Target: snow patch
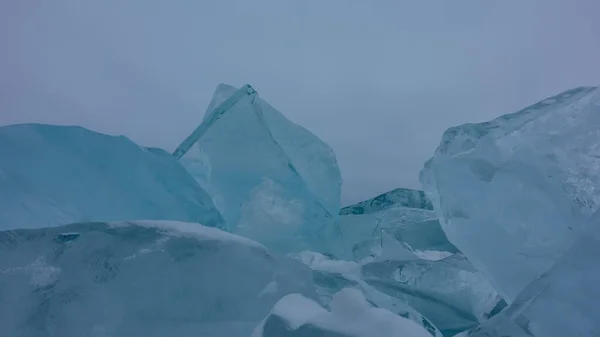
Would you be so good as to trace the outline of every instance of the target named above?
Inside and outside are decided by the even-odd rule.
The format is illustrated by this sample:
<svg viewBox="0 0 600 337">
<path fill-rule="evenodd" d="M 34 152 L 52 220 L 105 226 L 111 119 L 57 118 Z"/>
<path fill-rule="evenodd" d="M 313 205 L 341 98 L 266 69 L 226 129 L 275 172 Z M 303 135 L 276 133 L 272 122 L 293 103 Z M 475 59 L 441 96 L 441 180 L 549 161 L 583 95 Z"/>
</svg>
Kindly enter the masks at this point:
<svg viewBox="0 0 600 337">
<path fill-rule="evenodd" d="M 354 261 L 334 260 L 320 253 L 309 251 L 303 251 L 296 254 L 290 254 L 290 256 L 299 260 L 304 264 L 308 266 L 313 270 L 322 271 L 333 273 L 357 275 L 360 274 L 360 265 Z"/>
<path fill-rule="evenodd" d="M 124 261 L 133 259 L 138 258 L 144 255 L 148 254 L 152 252 L 159 251 L 161 252 L 164 251 L 164 244 L 168 242 L 171 238 L 167 236 L 157 239 L 154 245 L 153 245 L 149 248 L 143 248 L 139 250 L 135 253 L 131 255 L 124 258 L 123 259 Z"/>
<path fill-rule="evenodd" d="M 61 269 L 53 266 L 48 265 L 43 257 L 40 257 L 33 262 L 25 266 L 21 267 L 16 267 L 7 269 L 0 271 L 0 275 L 4 274 L 7 275 L 13 275 L 22 273 L 29 274 L 30 278 L 29 284 L 38 287 L 42 287 L 51 284 L 56 281 L 57 278 L 61 271 Z"/>
<path fill-rule="evenodd" d="M 264 326 L 270 315 L 275 315 L 285 320 L 291 329 L 295 329 L 308 322 L 311 318 L 320 314 L 327 313 L 327 311 L 315 302 L 299 294 L 289 294 L 278 301 L 273 308 L 271 312 L 254 330 L 251 337 L 268 337 L 263 335 Z"/>
<path fill-rule="evenodd" d="M 444 259 L 452 255 L 453 255 L 453 253 L 445 251 L 425 250 L 415 250 L 411 252 L 419 258 L 419 259 L 432 261 L 436 261 Z"/>
<path fill-rule="evenodd" d="M 251 240 L 234 234 L 228 233 L 216 228 L 206 226 L 196 223 L 192 223 L 176 221 L 158 220 L 136 220 L 138 221 L 108 223 L 109 227 L 133 226 L 137 226 L 149 228 L 155 228 L 161 230 L 167 235 L 177 237 L 192 237 L 201 240 L 215 240 L 225 242 L 237 243 L 262 249 L 266 249 L 263 245 Z"/>
<path fill-rule="evenodd" d="M 267 294 L 274 293 L 276 293 L 278 289 L 278 283 L 275 281 L 270 281 L 265 287 L 259 294 L 259 297 L 261 297 Z"/>
<path fill-rule="evenodd" d="M 330 304 L 331 312 L 327 311 L 315 302 L 297 294 L 288 295 L 281 299 L 274 307 L 271 313 L 253 332 L 252 337 L 273 337 L 263 335 L 264 324 L 270 315 L 274 315 L 280 317 L 288 323 L 288 328 L 294 330 L 305 324 L 309 324 L 327 331 L 331 331 L 358 337 L 431 337 L 430 333 L 413 321 L 394 314 L 384 309 L 372 307 L 358 289 L 345 288 L 334 295 Z"/>
</svg>

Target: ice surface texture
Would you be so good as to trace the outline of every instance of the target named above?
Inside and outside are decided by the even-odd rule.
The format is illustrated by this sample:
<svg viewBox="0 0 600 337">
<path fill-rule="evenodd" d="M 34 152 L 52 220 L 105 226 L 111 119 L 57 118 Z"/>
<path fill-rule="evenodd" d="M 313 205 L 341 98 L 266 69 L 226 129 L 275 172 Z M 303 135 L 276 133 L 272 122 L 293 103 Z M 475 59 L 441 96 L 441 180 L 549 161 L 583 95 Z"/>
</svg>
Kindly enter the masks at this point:
<svg viewBox="0 0 600 337">
<path fill-rule="evenodd" d="M 459 254 L 437 261 L 425 261 L 421 260 L 403 261 L 391 260 L 356 263 L 352 261 L 333 260 L 315 252 L 302 252 L 294 256 L 314 270 L 314 281 L 317 286 L 321 303 L 327 305 L 332 295 L 343 288 L 352 287 L 361 290 L 370 302 L 377 306 L 411 319 L 428 330 L 435 336 L 437 328 L 446 336 L 475 326 L 497 312 L 504 302 L 483 276 L 477 271 Z"/>
<path fill-rule="evenodd" d="M 334 295 L 330 307 L 331 311 L 327 311 L 314 302 L 300 295 L 292 294 L 283 298 L 276 304 L 271 313 L 257 328 L 251 337 L 389 337 L 430 337 L 429 333 L 417 324 L 411 321 L 380 308 L 373 308 L 367 301 L 362 293 L 355 289 L 348 288 L 342 290 Z"/>
<path fill-rule="evenodd" d="M 97 133 L 78 127 L 27 124 L 0 127 L 0 229 L 45 227 L 85 221 L 110 221 L 136 219 L 166 219 L 199 222 L 212 226 L 218 225 L 222 221 L 210 198 L 183 167 L 171 156 L 162 150 L 143 148 L 124 137 L 115 137 Z"/>
<path fill-rule="evenodd" d="M 438 213 L 442 227 L 450 240 L 466 255 L 476 268 L 484 272 L 498 291 L 510 302 L 530 283 L 551 267 L 566 251 L 584 220 L 597 209 L 600 199 L 600 96 L 597 88 L 576 88 L 540 102 L 517 113 L 503 116 L 490 122 L 464 125 L 447 130 L 433 158 L 427 162 L 421 173 L 421 180 Z"/>
<path fill-rule="evenodd" d="M 343 215 L 372 213 L 388 209 L 394 207 L 404 207 L 418 209 L 433 210 L 433 206 L 423 191 L 402 188 L 398 188 L 382 194 L 374 198 L 363 201 L 356 204 L 345 207 L 341 209 L 340 214 Z"/>
<path fill-rule="evenodd" d="M 517 298 L 511 307 L 473 331 L 468 335 L 475 337 L 554 337 L 577 336 L 600 336 L 600 304 L 600 270 L 597 265 L 600 260 L 600 211 L 597 211 L 578 236 L 577 240 L 568 251 L 554 266 L 551 270 L 543 274 L 540 278 L 529 285 Z"/>
<path fill-rule="evenodd" d="M 405 302 L 431 320 L 442 332 L 446 336 L 462 331 L 488 319 L 495 312 L 497 308 L 501 308 L 503 301 L 482 274 L 475 270 L 461 254 L 456 254 L 447 258 L 436 261 L 415 260 L 411 261 L 399 261 L 391 260 L 371 262 L 362 266 L 363 279 L 370 285 L 381 292 Z"/>
<path fill-rule="evenodd" d="M 396 189 L 371 199 L 343 208 L 340 213 L 340 230 L 342 234 L 343 254 L 338 254 L 341 258 L 358 260 L 368 257 L 374 257 L 384 259 L 412 259 L 416 258 L 433 259 L 437 256 L 445 257 L 459 251 L 449 241 L 441 228 L 431 204 L 422 191 L 403 189 Z"/>
<path fill-rule="evenodd" d="M 305 129 L 291 122 L 260 98 L 249 84 L 238 90 L 223 84 L 218 86 L 201 125 L 177 148 L 174 154 L 211 196 L 215 205 L 224 217 L 227 230 L 258 241 L 282 251 L 290 251 L 308 248 L 322 250 L 325 246 L 324 241 L 334 233 L 340 205 L 341 178 L 334 153 L 325 143 Z"/>
<path fill-rule="evenodd" d="M 279 299 L 286 294 L 297 293 L 309 298 L 316 298 L 310 270 L 295 260 L 271 254 L 262 245 L 247 239 L 199 224 L 162 221 L 145 221 L 129 223 L 84 223 L 41 229 L 16 230 L 0 232 L 0 331 L 2 336 L 45 337 L 163 337 L 167 336 L 188 337 L 248 337 Z"/>
<path fill-rule="evenodd" d="M 361 264 L 353 261 L 334 260 L 315 252 L 304 251 L 297 254 L 291 254 L 312 269 L 314 273 L 313 279 L 319 295 L 319 301 L 324 307 L 329 307 L 334 295 L 342 289 L 351 287 L 363 292 L 370 303 L 377 307 L 385 309 L 395 314 L 411 320 L 425 329 L 432 337 L 442 337 L 442 333 L 435 327 L 433 323 L 401 299 L 389 296 L 379 291 L 363 280 L 361 269 Z"/>
</svg>

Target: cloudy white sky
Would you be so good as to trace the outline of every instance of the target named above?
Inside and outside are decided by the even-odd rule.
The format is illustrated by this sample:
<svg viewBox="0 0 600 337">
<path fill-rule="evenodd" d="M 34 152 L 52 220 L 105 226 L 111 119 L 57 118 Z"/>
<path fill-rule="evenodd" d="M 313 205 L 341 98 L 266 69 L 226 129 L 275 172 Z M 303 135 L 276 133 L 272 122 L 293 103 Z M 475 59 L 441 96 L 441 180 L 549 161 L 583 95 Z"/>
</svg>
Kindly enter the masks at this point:
<svg viewBox="0 0 600 337">
<path fill-rule="evenodd" d="M 343 203 L 355 202 L 396 187 L 419 188 L 418 173 L 426 159 L 430 158 L 445 128 L 462 123 L 482 121 L 513 111 L 574 86 L 600 84 L 600 0 L 420 1 L 384 0 L 160 0 L 5 0 L 0 3 L 0 125 L 27 122 L 80 125 L 99 132 L 125 135 L 141 144 L 172 149 L 199 123 L 215 86 L 221 82 L 239 86 L 250 82 L 260 95 L 294 121 L 311 130 L 335 149 L 344 179 Z"/>
</svg>

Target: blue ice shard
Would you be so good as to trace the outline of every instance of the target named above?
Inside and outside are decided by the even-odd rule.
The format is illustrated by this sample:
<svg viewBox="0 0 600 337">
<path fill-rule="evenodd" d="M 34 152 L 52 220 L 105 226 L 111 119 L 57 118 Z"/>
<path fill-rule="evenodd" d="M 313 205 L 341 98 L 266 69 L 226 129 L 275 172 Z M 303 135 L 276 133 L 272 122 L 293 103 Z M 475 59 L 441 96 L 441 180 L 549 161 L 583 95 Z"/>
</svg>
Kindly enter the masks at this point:
<svg viewBox="0 0 600 337">
<path fill-rule="evenodd" d="M 512 305 L 497 316 L 470 332 L 467 336 L 480 337 L 553 337 L 576 336 L 600 336 L 600 304 L 600 291 L 598 287 L 600 283 L 600 270 L 597 265 L 600 260 L 600 211 L 597 211 L 579 232 L 576 241 L 551 269 L 529 285 L 521 292 Z"/>
<path fill-rule="evenodd" d="M 329 307 L 336 293 L 345 288 L 353 288 L 361 291 L 369 302 L 375 306 L 389 311 L 395 314 L 411 320 L 422 327 L 433 337 L 442 337 L 442 334 L 434 324 L 421 313 L 411 307 L 404 297 L 392 297 L 376 289 L 364 280 L 361 269 L 362 264 L 352 261 L 335 260 L 321 254 L 314 252 L 306 251 L 291 255 L 310 267 L 314 273 L 313 278 L 319 297 L 320 304 L 326 307 Z"/>
<path fill-rule="evenodd" d="M 378 212 L 397 207 L 404 207 L 414 209 L 433 210 L 433 206 L 431 202 L 427 197 L 423 191 L 403 188 L 398 188 L 379 195 L 373 198 L 342 208 L 339 215 L 351 215 L 368 214 Z"/>
<path fill-rule="evenodd" d="M 0 229 L 47 227 L 82 221 L 113 221 L 135 219 L 153 219 L 198 222 L 208 226 L 219 226 L 223 220 L 208 194 L 198 185 L 190 174 L 170 155 L 163 150 L 144 148 L 124 137 L 118 137 L 101 134 L 79 127 L 56 126 L 35 124 L 25 124 L 0 127 Z"/>
<path fill-rule="evenodd" d="M 49 228 L 5 231 L 0 233 L 0 325 L 3 336 L 58 337 L 104 336 L 153 337 L 175 336 L 180 337 L 248 337 L 279 299 L 287 294 L 296 293 L 311 299 L 316 298 L 310 270 L 295 260 L 274 254 L 255 242 L 212 227 L 206 227 L 199 224 L 170 221 L 135 221 L 123 223 L 81 223 Z"/>
<path fill-rule="evenodd" d="M 302 252 L 294 256 L 314 270 L 314 282 L 317 287 L 321 304 L 328 305 L 333 294 L 343 288 L 350 287 L 358 289 L 363 292 L 368 300 L 375 305 L 412 320 L 427 330 L 434 336 L 451 336 L 455 333 L 468 329 L 496 314 L 506 304 L 481 273 L 474 269 L 460 253 L 437 261 L 417 260 L 402 261 L 398 260 L 377 260 L 361 262 L 334 260 L 313 252 Z"/>
<path fill-rule="evenodd" d="M 222 83 L 217 88 L 201 125 L 175 150 L 174 154 L 200 184 L 211 196 L 216 207 L 224 217 L 226 230 L 255 240 L 281 251 L 291 251 L 309 248 L 321 251 L 326 248 L 326 241 L 335 234 L 335 226 L 339 210 L 341 182 L 340 172 L 333 151 L 325 143 L 305 129 L 291 122 L 259 97 L 253 88 L 247 85 L 238 90 Z"/>
<path fill-rule="evenodd" d="M 343 252 L 339 254 L 342 258 L 358 260 L 368 257 L 373 257 L 385 259 L 435 259 L 435 257 L 446 257 L 459 251 L 450 243 L 439 224 L 431 203 L 422 191 L 399 188 L 373 198 L 341 209 L 340 223 L 341 239 Z"/>
<path fill-rule="evenodd" d="M 567 251 L 585 220 L 600 206 L 600 96 L 599 88 L 576 88 L 547 99 L 516 113 L 502 116 L 492 121 L 478 124 L 467 124 L 447 130 L 432 159 L 427 162 L 421 173 L 421 181 L 437 212 L 442 226 L 449 240 L 463 252 L 476 268 L 482 271 L 507 301 L 511 303 L 525 287 L 550 268 Z"/>
<path fill-rule="evenodd" d="M 481 322 L 485 321 L 496 313 L 499 308 L 504 308 L 506 304 L 481 273 L 474 269 L 470 263 L 460 254 L 455 254 L 449 257 L 436 261 L 419 260 L 403 261 L 394 260 L 376 261 L 364 264 L 362 268 L 363 277 L 366 282 L 377 290 L 390 296 L 401 300 L 424 315 L 440 329 L 445 336 L 452 335 L 472 327 Z"/>
</svg>

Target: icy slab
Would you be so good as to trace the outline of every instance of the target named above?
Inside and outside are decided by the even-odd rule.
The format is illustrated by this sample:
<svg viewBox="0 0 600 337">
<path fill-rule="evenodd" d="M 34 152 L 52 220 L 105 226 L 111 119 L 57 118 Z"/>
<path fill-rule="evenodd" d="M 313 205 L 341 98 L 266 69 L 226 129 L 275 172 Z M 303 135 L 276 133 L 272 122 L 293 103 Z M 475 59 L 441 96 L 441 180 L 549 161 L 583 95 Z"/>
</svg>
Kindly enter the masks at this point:
<svg viewBox="0 0 600 337">
<path fill-rule="evenodd" d="M 510 307 L 495 318 L 471 332 L 468 336 L 481 337 L 500 337 L 504 336 L 519 337 L 553 337 L 576 336 L 600 336 L 600 287 L 600 270 L 597 265 L 600 260 L 600 212 L 597 211 L 589 221 L 567 253 L 555 264 L 553 268 L 531 284 L 521 293 Z"/>
<path fill-rule="evenodd" d="M 0 127 L 0 229 L 33 228 L 61 225 L 67 223 L 86 221 L 110 221 L 136 219 L 154 219 L 199 222 L 212 226 L 218 225 L 223 220 L 209 197 L 186 170 L 171 156 L 162 150 L 143 148 L 124 137 L 117 137 L 96 133 L 83 128 L 32 124 L 24 124 Z"/>
<path fill-rule="evenodd" d="M 506 304 L 481 273 L 477 272 L 461 254 L 456 254 L 438 261 L 415 260 L 411 261 L 375 261 L 362 265 L 363 280 L 379 291 L 393 297 L 401 300 L 427 317 L 446 336 L 468 329 L 486 320 Z"/>
<path fill-rule="evenodd" d="M 162 221 L 121 223 L 83 223 L 43 229 L 16 230 L 0 232 L 0 330 L 3 336 L 54 337 L 106 336 L 123 337 L 162 337 L 166 336 L 191 337 L 248 337 L 279 299 L 290 293 L 297 293 L 309 298 L 316 298 L 311 271 L 300 263 L 292 259 L 272 254 L 256 242 L 212 228 L 196 224 Z"/>
<path fill-rule="evenodd" d="M 314 273 L 314 281 L 318 288 L 320 303 L 327 306 L 333 294 L 342 289 L 348 287 L 359 289 L 364 293 L 370 303 L 412 320 L 426 329 L 434 336 L 440 335 L 451 336 L 456 333 L 471 328 L 497 314 L 506 304 L 480 272 L 476 271 L 464 257 L 459 254 L 437 261 L 425 261 L 421 260 L 403 261 L 392 260 L 382 261 L 366 261 L 360 262 L 335 260 L 314 252 L 303 252 L 292 255 L 313 269 Z"/>
<path fill-rule="evenodd" d="M 418 209 L 433 210 L 433 206 L 430 200 L 428 199 L 423 191 L 402 188 L 398 188 L 391 191 L 381 194 L 374 198 L 370 199 L 345 207 L 340 210 L 340 215 L 348 215 L 365 214 L 377 212 L 391 208 L 400 207 L 404 207 Z"/>
<path fill-rule="evenodd" d="M 255 330 L 251 337 L 307 337 L 311 336 L 336 337 L 430 337 L 429 333 L 416 323 L 380 308 L 373 308 L 367 301 L 362 293 L 356 289 L 346 288 L 335 294 L 330 305 L 330 311 L 326 310 L 313 301 L 305 298 L 300 295 L 292 294 L 281 299 L 275 306 L 267 318 Z"/>
<path fill-rule="evenodd" d="M 507 301 L 512 302 L 526 286 L 550 268 L 566 251 L 584 220 L 598 208 L 600 201 L 600 91 L 596 88 L 577 88 L 543 101 L 516 113 L 503 116 L 490 122 L 463 125 L 447 130 L 433 158 L 427 162 L 421 173 L 421 180 L 437 211 L 443 229 L 451 242 L 466 255 L 476 268 L 482 271 Z"/>
<path fill-rule="evenodd" d="M 290 255 L 301 261 L 313 270 L 313 279 L 317 289 L 320 304 L 326 307 L 329 307 L 334 295 L 344 288 L 354 288 L 360 290 L 371 304 L 379 308 L 385 309 L 395 314 L 411 320 L 428 331 L 431 336 L 436 337 L 442 337 L 442 333 L 434 326 L 432 322 L 400 299 L 389 296 L 379 291 L 364 281 L 361 271 L 361 264 L 351 261 L 335 260 L 316 252 L 306 251 Z"/>
<path fill-rule="evenodd" d="M 177 148 L 174 154 L 213 199 L 214 203 L 225 219 L 227 230 L 250 238 L 282 251 L 293 251 L 307 248 L 320 249 L 325 248 L 325 240 L 335 234 L 335 227 L 340 205 L 341 178 L 334 153 L 325 143 L 305 129 L 291 122 L 259 97 L 249 84 L 238 90 L 223 84 L 218 86 L 201 125 Z"/>
<path fill-rule="evenodd" d="M 381 259 L 437 259 L 451 255 L 459 251 L 448 240 L 440 225 L 429 201 L 422 191 L 403 189 L 397 189 L 365 201 L 343 208 L 340 213 L 340 230 L 342 234 L 343 252 L 339 254 L 341 258 L 359 260 L 369 257 L 373 257 Z"/>
</svg>

